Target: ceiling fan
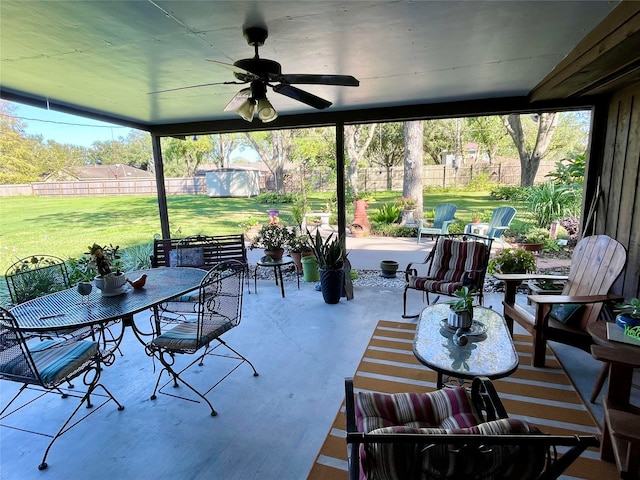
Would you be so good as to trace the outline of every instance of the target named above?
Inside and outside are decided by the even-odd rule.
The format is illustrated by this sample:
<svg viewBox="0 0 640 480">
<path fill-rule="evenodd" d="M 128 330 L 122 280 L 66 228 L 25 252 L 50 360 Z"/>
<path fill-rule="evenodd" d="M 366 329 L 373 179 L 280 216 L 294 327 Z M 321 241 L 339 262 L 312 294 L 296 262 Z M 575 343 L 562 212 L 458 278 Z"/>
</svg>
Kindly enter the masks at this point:
<svg viewBox="0 0 640 480">
<path fill-rule="evenodd" d="M 224 82 L 205 84 L 160 91 L 156 93 L 220 84 L 250 83 L 250 87 L 240 90 L 225 107 L 223 111 L 234 111 L 247 121 L 252 121 L 255 111 L 260 120 L 265 123 L 275 120 L 278 114 L 266 97 L 267 86 L 271 87 L 275 92 L 284 95 L 318 109 L 328 108 L 333 103 L 296 87 L 291 84 L 309 84 L 343 86 L 359 86 L 359 81 L 352 76 L 344 75 L 300 74 L 283 74 L 280 63 L 268 59 L 260 58 L 258 50 L 264 43 L 269 34 L 265 27 L 245 27 L 242 32 L 248 44 L 254 47 L 255 53 L 254 58 L 242 59 L 230 64 L 212 60 L 208 61 L 232 71 L 235 78 L 240 82 Z"/>
</svg>

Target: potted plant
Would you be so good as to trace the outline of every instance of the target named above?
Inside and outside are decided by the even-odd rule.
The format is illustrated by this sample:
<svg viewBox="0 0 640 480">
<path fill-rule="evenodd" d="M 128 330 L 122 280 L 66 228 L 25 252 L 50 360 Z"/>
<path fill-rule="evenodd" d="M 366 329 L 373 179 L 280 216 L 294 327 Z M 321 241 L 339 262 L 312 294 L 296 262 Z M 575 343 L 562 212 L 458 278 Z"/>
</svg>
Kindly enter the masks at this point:
<svg viewBox="0 0 640 480">
<path fill-rule="evenodd" d="M 549 231 L 543 228 L 533 228 L 527 232 L 524 237 L 524 242 L 521 243 L 522 248 L 529 251 L 538 251 L 542 249 L 546 240 L 549 239 Z"/>
<path fill-rule="evenodd" d="M 633 328 L 640 326 L 640 298 L 633 298 L 616 306 L 616 311 L 619 312 L 616 318 L 616 323 L 621 327 L 626 329 L 626 327 Z"/>
<path fill-rule="evenodd" d="M 269 224 L 261 227 L 259 233 L 251 240 L 250 249 L 259 248 L 263 248 L 266 255 L 270 257 L 274 260 L 281 260 L 284 252 L 284 247 L 288 246 L 295 235 L 290 229 L 283 225 Z"/>
<path fill-rule="evenodd" d="M 482 221 L 483 213 L 480 211 L 472 211 L 471 214 L 471 222 L 474 223 L 479 223 Z"/>
<path fill-rule="evenodd" d="M 343 268 L 347 255 L 344 245 L 344 239 L 339 237 L 334 237 L 332 232 L 325 241 L 318 230 L 314 237 L 307 231 L 311 240 L 310 245 L 316 260 L 320 273 L 320 277 L 321 289 L 324 301 L 329 304 L 335 304 L 339 302 L 342 293 L 344 282 L 344 273 Z"/>
<path fill-rule="evenodd" d="M 501 273 L 505 274 L 518 273 L 522 274 L 527 273 L 533 273 L 537 270 L 536 259 L 532 252 L 520 248 L 518 249 L 505 249 L 497 253 L 494 257 L 489 260 L 488 267 L 488 274 Z"/>
<path fill-rule="evenodd" d="M 102 295 L 109 296 L 117 295 L 123 293 L 123 287 L 126 282 L 126 278 L 121 269 L 120 255 L 118 254 L 119 246 L 104 246 L 94 243 L 89 249 L 88 253 L 91 257 L 90 264 L 98 273 L 94 280 L 96 287 L 101 291 Z"/>
<path fill-rule="evenodd" d="M 453 292 L 453 296 L 457 298 L 449 302 L 450 306 L 447 322 L 450 327 L 455 328 L 469 329 L 472 325 L 473 311 L 473 297 L 468 286 L 463 286 Z"/>
<path fill-rule="evenodd" d="M 309 244 L 309 236 L 305 234 L 295 234 L 291 239 L 287 247 L 287 249 L 297 267 L 298 274 L 302 273 L 302 257 L 306 256 L 313 255 L 313 253 Z"/>
</svg>

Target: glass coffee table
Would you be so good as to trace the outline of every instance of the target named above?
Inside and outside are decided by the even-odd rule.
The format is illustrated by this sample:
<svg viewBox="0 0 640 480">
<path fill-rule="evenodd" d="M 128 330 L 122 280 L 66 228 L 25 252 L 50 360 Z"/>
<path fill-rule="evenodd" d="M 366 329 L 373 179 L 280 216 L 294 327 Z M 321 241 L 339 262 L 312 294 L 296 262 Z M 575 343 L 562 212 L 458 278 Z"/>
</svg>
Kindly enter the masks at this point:
<svg viewBox="0 0 640 480">
<path fill-rule="evenodd" d="M 493 379 L 505 377 L 513 373 L 518 367 L 518 356 L 504 318 L 493 310 L 478 306 L 474 307 L 473 325 L 465 335 L 467 339 L 466 345 L 456 345 L 453 338 L 456 331 L 447 325 L 449 305 L 445 303 L 427 306 L 421 313 L 415 337 L 413 350 L 416 358 L 423 364 L 438 373 L 437 388 L 443 388 L 443 376 L 470 380 L 479 375 Z"/>
</svg>

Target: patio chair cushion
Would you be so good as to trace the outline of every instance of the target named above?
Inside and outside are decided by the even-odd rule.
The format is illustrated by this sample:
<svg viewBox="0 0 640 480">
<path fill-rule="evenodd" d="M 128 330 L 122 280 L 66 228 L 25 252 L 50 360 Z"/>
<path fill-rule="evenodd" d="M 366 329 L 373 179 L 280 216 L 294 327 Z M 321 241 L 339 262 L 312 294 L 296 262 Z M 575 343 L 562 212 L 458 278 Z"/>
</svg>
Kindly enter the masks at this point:
<svg viewBox="0 0 640 480">
<path fill-rule="evenodd" d="M 473 273 L 480 271 L 486 251 L 486 245 L 481 242 L 470 241 L 466 242 L 453 239 L 444 239 L 437 244 L 437 249 L 434 256 L 428 277 L 412 275 L 408 277 L 409 288 L 434 292 L 441 292 L 445 294 L 451 294 L 459 288 L 465 285 L 474 286 Z"/>
<path fill-rule="evenodd" d="M 31 355 L 43 383 L 47 385 L 59 383 L 65 378 L 79 369 L 93 357 L 98 351 L 98 343 L 91 341 L 77 341 L 69 343 L 51 340 L 46 340 L 30 348 Z M 1 364 L 0 371 L 9 375 L 33 377 L 21 351 L 17 356 Z"/>
<path fill-rule="evenodd" d="M 155 338 L 152 343 L 159 347 L 170 350 L 181 351 L 196 351 L 203 346 L 208 345 L 210 342 L 235 326 L 232 322 L 225 318 L 221 317 L 215 320 L 208 320 L 202 327 L 202 332 L 198 343 L 198 322 L 194 320 L 179 323 L 174 327 Z"/>
<path fill-rule="evenodd" d="M 564 324 L 570 325 L 575 324 L 579 321 L 582 315 L 582 311 L 584 308 L 584 304 L 556 304 L 551 307 L 549 312 L 549 316 L 554 319 Z"/>
<path fill-rule="evenodd" d="M 368 432 L 379 428 L 400 426 L 418 428 L 430 427 L 449 428 L 464 428 L 477 426 L 482 420 L 472 405 L 468 395 L 463 386 L 449 389 L 443 389 L 428 393 L 414 393 L 386 394 L 374 392 L 358 392 L 355 397 L 356 407 L 356 419 L 359 431 Z"/>
<path fill-rule="evenodd" d="M 187 248 L 179 248 L 171 250 L 169 254 L 169 262 L 170 266 L 183 267 L 201 267 L 205 264 L 204 253 L 204 247 L 189 247 Z"/>
<path fill-rule="evenodd" d="M 366 478 L 373 478 L 383 480 L 398 480 L 415 477 L 410 476 L 416 467 L 425 473 L 424 478 L 461 478 L 482 472 L 487 473 L 487 478 L 502 479 L 527 479 L 537 475 L 545 461 L 545 446 L 520 445 L 484 446 L 478 447 L 444 444 L 429 444 L 428 438 L 430 434 L 499 435 L 508 434 L 537 434 L 541 433 L 537 427 L 524 421 L 506 418 L 479 424 L 468 428 L 415 428 L 400 426 L 380 428 L 369 432 L 373 434 L 419 434 L 425 436 L 425 444 L 392 443 L 382 444 L 375 443 L 361 446 L 361 459 L 362 471 Z"/>
</svg>

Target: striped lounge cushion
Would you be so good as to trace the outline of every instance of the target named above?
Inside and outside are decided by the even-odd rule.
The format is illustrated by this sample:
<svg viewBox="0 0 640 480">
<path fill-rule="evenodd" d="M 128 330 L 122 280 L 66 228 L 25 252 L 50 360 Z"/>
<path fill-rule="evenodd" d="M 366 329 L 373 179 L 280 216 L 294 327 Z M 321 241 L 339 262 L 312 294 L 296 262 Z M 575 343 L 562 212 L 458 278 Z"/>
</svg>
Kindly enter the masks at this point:
<svg viewBox="0 0 640 480">
<path fill-rule="evenodd" d="M 481 472 L 489 479 L 512 479 L 523 480 L 537 477 L 545 462 L 545 446 L 517 445 L 495 445 L 469 446 L 443 444 L 431 445 L 427 443 L 418 445 L 395 443 L 397 444 L 369 444 L 361 449 L 361 454 L 364 458 L 361 462 L 364 478 L 386 480 L 403 480 L 409 478 L 447 479 L 474 478 Z M 539 434 L 537 427 L 518 419 L 501 419 L 466 428 L 456 429 L 431 428 L 387 427 L 374 430 L 369 433 L 380 434 L 424 434 L 428 441 L 429 434 L 499 435 L 514 434 Z M 419 476 L 414 476 L 416 471 L 421 472 Z"/>
<path fill-rule="evenodd" d="M 441 292 L 445 294 L 451 294 L 456 290 L 463 286 L 468 279 L 469 272 L 475 272 L 481 269 L 487 246 L 481 242 L 452 240 L 454 239 L 441 239 L 437 245 L 428 277 L 414 276 L 409 276 L 408 283 L 410 288 L 429 291 Z"/>
<path fill-rule="evenodd" d="M 356 419 L 359 431 L 366 432 L 385 427 L 400 426 L 419 428 L 426 427 L 453 428 L 464 428 L 476 426 L 482 421 L 470 401 L 469 396 L 463 387 L 443 389 L 428 393 L 414 393 L 386 394 L 374 392 L 357 392 L 355 402 Z"/>
<path fill-rule="evenodd" d="M 98 351 L 98 343 L 91 341 L 82 341 L 70 343 L 47 340 L 29 348 L 37 370 L 45 386 L 60 384 L 67 376 L 73 373 L 91 360 Z M 23 356 L 19 355 L 5 363 L 0 364 L 0 372 L 10 375 L 25 376 L 32 376 L 25 370 L 27 367 Z"/>
</svg>

